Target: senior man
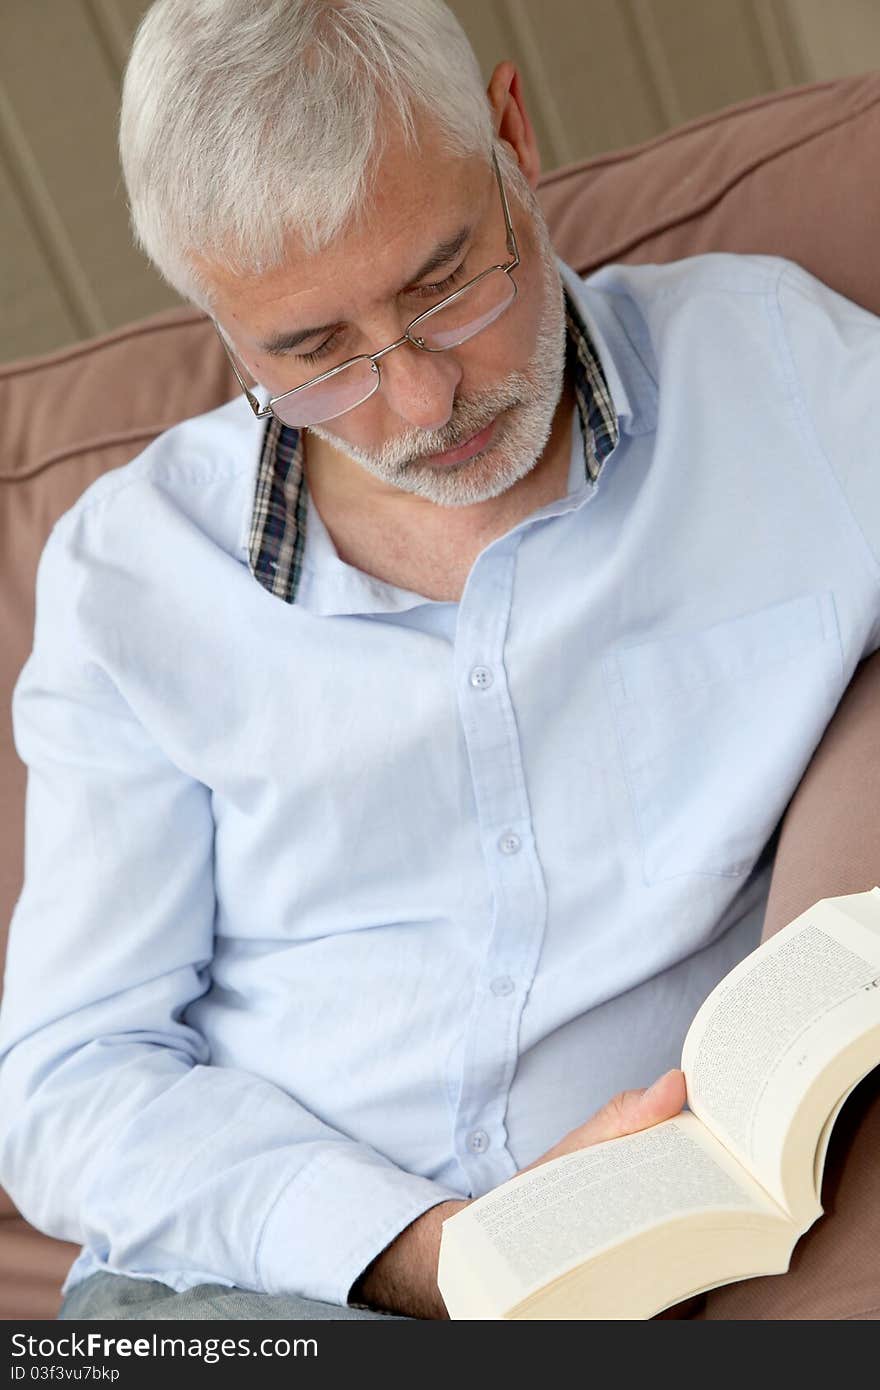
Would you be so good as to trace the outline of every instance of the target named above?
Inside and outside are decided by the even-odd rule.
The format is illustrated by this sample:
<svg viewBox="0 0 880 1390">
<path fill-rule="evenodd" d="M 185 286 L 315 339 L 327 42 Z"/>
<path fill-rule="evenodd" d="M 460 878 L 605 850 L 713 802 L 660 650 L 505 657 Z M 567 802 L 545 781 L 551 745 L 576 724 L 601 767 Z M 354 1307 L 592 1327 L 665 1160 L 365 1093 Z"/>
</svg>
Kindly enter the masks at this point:
<svg viewBox="0 0 880 1390">
<path fill-rule="evenodd" d="M 759 940 L 779 820 L 858 662 L 880 644 L 880 484 L 873 419 L 880 354 L 879 322 L 783 259 L 713 255 L 665 266 L 607 267 L 584 282 L 554 256 L 534 195 L 539 157 L 515 68 L 501 62 L 484 92 L 471 48 L 440 0 L 159 0 L 139 28 L 125 79 L 120 145 L 137 238 L 169 282 L 212 315 L 244 389 L 239 400 L 168 431 L 131 464 L 98 480 L 55 526 L 40 563 L 34 648 L 14 693 L 16 746 L 29 767 L 26 880 L 12 926 L 2 1024 L 0 1178 L 31 1223 L 84 1247 L 66 1279 L 61 1317 L 444 1317 L 435 1275 L 441 1221 L 464 1203 L 546 1157 L 675 1115 L 684 1102 L 680 1042 L 702 998 Z"/>
</svg>

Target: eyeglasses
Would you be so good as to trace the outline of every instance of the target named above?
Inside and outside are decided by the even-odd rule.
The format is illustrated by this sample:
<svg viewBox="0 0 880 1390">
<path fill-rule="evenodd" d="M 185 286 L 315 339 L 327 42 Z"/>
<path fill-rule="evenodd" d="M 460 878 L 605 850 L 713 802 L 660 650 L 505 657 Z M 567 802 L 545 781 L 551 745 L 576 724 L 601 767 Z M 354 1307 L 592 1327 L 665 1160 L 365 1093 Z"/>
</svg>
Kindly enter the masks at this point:
<svg viewBox="0 0 880 1390">
<path fill-rule="evenodd" d="M 399 339 L 374 354 L 356 356 L 302 384 L 269 399 L 264 407 L 247 385 L 217 323 L 213 320 L 236 377 L 257 419 L 273 414 L 287 425 L 303 428 L 336 418 L 366 401 L 381 387 L 379 360 L 405 343 L 425 352 L 441 352 L 458 347 L 494 323 L 514 301 L 518 290 L 511 274 L 521 263 L 508 202 L 497 160 L 493 151 L 493 164 L 503 207 L 509 263 L 493 265 L 413 319 Z"/>
</svg>

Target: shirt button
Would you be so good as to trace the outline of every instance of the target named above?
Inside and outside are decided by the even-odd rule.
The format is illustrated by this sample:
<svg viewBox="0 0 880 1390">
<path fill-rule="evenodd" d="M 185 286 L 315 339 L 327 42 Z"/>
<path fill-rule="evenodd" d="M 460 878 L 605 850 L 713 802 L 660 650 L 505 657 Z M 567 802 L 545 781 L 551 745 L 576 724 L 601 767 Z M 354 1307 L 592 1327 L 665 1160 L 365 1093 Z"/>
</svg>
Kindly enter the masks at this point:
<svg viewBox="0 0 880 1390">
<path fill-rule="evenodd" d="M 488 1134 L 482 1130 L 476 1130 L 468 1136 L 467 1143 L 470 1150 L 475 1153 L 482 1153 L 486 1151 L 491 1143 Z"/>
<path fill-rule="evenodd" d="M 494 678 L 492 671 L 488 667 L 479 665 L 473 668 L 470 673 L 470 685 L 476 689 L 487 689 L 492 685 Z"/>
<path fill-rule="evenodd" d="M 502 975 L 492 980 L 490 984 L 490 988 L 493 994 L 497 996 L 506 996 L 512 993 L 516 987 L 510 976 Z"/>
<path fill-rule="evenodd" d="M 503 854 L 512 855 L 518 852 L 521 847 L 521 839 L 517 834 L 511 831 L 507 831 L 502 834 L 498 842 L 498 847 Z"/>
</svg>

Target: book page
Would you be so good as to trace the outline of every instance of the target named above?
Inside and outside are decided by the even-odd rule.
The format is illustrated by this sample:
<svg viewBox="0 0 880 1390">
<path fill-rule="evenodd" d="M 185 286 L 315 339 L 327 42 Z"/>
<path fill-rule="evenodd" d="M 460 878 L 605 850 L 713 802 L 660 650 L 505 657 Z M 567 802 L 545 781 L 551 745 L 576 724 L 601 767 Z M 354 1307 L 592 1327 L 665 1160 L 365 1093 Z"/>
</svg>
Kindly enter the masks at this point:
<svg viewBox="0 0 880 1390">
<path fill-rule="evenodd" d="M 690 1107 L 783 1206 L 780 1161 L 786 1132 L 798 1107 L 817 1076 L 847 1045 L 880 1022 L 880 891 L 854 895 L 859 913 L 851 915 L 841 908 L 847 898 L 826 899 L 814 906 L 753 952 L 722 981 L 701 1006 L 685 1041 L 682 1057 Z"/>
<path fill-rule="evenodd" d="M 814 1160 L 813 1184 L 816 1192 L 820 1192 L 826 1156 L 834 1124 L 846 1101 L 858 1083 L 854 1083 L 841 1096 L 831 1111 L 819 1137 Z"/>
<path fill-rule="evenodd" d="M 639 1233 L 694 1212 L 741 1213 L 740 1223 L 783 1217 L 781 1212 L 692 1115 L 686 1114 L 640 1132 L 583 1149 L 519 1175 L 444 1222 L 438 1283 L 445 1298 L 443 1246 L 449 1239 L 460 1239 L 470 1267 L 479 1269 L 487 1284 L 507 1306 L 566 1270 Z M 457 1302 L 451 1290 L 449 1305 Z"/>
</svg>

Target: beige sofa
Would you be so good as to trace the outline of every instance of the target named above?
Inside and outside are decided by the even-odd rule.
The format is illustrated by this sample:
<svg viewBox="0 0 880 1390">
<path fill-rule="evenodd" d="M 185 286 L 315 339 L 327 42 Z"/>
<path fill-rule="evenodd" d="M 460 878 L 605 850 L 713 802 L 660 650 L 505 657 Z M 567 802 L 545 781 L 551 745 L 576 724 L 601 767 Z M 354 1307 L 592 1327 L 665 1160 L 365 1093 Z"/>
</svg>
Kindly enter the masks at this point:
<svg viewBox="0 0 880 1390">
<path fill-rule="evenodd" d="M 876 251 L 880 212 L 877 152 L 880 148 L 880 72 L 752 100 L 690 124 L 646 144 L 555 172 L 545 179 L 540 193 L 559 254 L 583 273 L 610 261 L 662 262 L 711 250 L 781 254 L 798 261 L 833 287 L 880 315 L 880 264 Z M 12 686 L 31 645 L 35 572 L 40 550 L 54 521 L 97 475 L 127 462 L 164 428 L 225 401 L 235 390 L 222 350 L 203 316 L 182 308 L 63 351 L 0 369 L 3 452 L 0 462 L 0 606 L 3 640 L 0 656 L 0 924 L 4 934 L 21 881 L 25 771 L 14 753 L 9 709 Z M 860 890 L 880 879 L 880 654 L 861 664 L 787 812 L 779 842 L 767 920 L 777 926 L 825 894 Z M 60 1303 L 60 1285 L 78 1249 L 31 1229 L 0 1192 L 0 1318 L 54 1318 Z"/>
</svg>

